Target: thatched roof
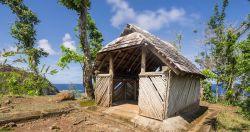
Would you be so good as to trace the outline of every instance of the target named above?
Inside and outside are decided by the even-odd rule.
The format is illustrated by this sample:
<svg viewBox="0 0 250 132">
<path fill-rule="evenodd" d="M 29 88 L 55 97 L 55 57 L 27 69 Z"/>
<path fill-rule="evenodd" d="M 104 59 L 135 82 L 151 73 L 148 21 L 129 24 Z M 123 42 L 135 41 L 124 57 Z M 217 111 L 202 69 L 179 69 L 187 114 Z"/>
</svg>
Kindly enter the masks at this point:
<svg viewBox="0 0 250 132">
<path fill-rule="evenodd" d="M 97 59 L 105 53 L 110 52 L 117 50 L 128 48 L 141 46 L 146 44 L 148 48 L 154 50 L 165 59 L 166 63 L 172 68 L 181 72 L 182 72 L 201 75 L 201 74 L 198 68 L 190 61 L 185 57 L 174 47 L 168 42 L 161 40 L 155 36 L 144 30 L 134 25 L 128 24 L 125 28 L 123 32 L 121 33 L 120 37 L 116 39 L 108 44 L 98 52 Z M 99 65 L 98 62 L 97 65 Z"/>
</svg>

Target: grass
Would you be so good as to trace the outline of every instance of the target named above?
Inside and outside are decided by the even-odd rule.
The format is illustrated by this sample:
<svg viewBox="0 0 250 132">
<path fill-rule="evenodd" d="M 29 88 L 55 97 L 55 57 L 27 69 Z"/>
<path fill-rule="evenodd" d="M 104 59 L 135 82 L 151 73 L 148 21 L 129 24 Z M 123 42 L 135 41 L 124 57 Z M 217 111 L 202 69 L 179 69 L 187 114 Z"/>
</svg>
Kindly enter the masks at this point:
<svg viewBox="0 0 250 132">
<path fill-rule="evenodd" d="M 245 118 L 241 115 L 232 110 L 229 110 L 221 112 L 217 115 L 217 121 L 216 126 L 218 131 L 241 131 L 239 132 L 244 131 L 250 131 L 250 121 Z"/>
<path fill-rule="evenodd" d="M 0 131 L 13 131 L 15 129 L 7 127 L 2 127 L 1 129 L 0 127 Z"/>
<path fill-rule="evenodd" d="M 80 106 L 85 107 L 91 106 L 95 106 L 96 104 L 94 100 L 83 100 L 85 101 L 80 101 Z"/>
</svg>

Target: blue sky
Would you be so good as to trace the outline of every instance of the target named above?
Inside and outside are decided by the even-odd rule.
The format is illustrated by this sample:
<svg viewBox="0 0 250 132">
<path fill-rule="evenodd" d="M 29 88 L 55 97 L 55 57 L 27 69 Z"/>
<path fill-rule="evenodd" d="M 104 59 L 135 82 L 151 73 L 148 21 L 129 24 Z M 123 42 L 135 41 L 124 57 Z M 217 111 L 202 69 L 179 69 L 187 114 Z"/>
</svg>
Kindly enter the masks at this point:
<svg viewBox="0 0 250 132">
<path fill-rule="evenodd" d="M 93 0 L 90 13 L 95 20 L 98 27 L 103 34 L 104 41 L 103 45 L 104 45 L 116 38 L 122 31 L 126 23 L 132 23 L 143 28 L 148 30 L 165 41 L 174 41 L 176 33 L 182 33 L 183 37 L 182 52 L 186 57 L 193 61 L 195 56 L 201 51 L 201 42 L 205 25 L 206 22 L 213 13 L 213 10 L 216 0 Z M 37 42 L 36 47 L 43 48 L 50 53 L 50 56 L 41 59 L 41 64 L 51 65 L 54 68 L 59 69 L 59 74 L 47 77 L 54 83 L 82 83 L 82 74 L 80 66 L 77 64 L 70 64 L 69 69 L 61 70 L 56 65 L 60 56 L 60 45 L 63 44 L 68 47 L 74 49 L 78 44 L 78 40 L 75 36 L 74 29 L 77 23 L 77 14 L 73 11 L 69 10 L 57 3 L 57 0 L 24 0 L 26 5 L 32 9 L 38 16 L 41 21 L 37 27 Z M 10 34 L 10 26 L 15 22 L 15 17 L 7 7 L 0 5 L 0 49 L 14 50 L 16 40 L 13 39 Z M 245 18 L 250 11 L 250 3 L 246 0 L 231 0 L 226 12 L 227 16 L 226 22 L 236 25 Z M 197 34 L 192 33 L 194 29 L 198 30 Z M 12 64 L 18 66 L 23 66 L 19 64 Z M 223 2 L 221 1 L 217 0 L 217 2 Z"/>
</svg>

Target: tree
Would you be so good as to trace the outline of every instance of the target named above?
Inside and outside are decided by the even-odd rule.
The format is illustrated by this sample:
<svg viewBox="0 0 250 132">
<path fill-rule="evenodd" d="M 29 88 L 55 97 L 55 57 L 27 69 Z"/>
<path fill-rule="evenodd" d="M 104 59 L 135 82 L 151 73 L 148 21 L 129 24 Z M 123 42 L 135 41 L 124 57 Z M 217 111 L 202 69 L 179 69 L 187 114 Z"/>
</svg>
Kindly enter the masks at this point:
<svg viewBox="0 0 250 132">
<path fill-rule="evenodd" d="M 92 98 L 94 98 L 93 85 L 92 83 L 93 79 L 93 69 L 94 60 L 98 50 L 103 46 L 101 44 L 103 40 L 102 35 L 98 30 L 95 24 L 95 23 L 89 14 L 88 11 L 90 7 L 90 1 L 88 0 L 59 0 L 60 3 L 69 9 L 72 10 L 76 11 L 79 17 L 78 20 L 78 36 L 80 40 L 80 44 L 79 48 L 81 49 L 82 53 L 78 53 L 75 51 L 68 49 L 64 48 L 66 47 L 61 46 L 61 48 L 64 53 L 64 55 L 60 58 L 59 63 L 59 67 L 60 65 L 63 69 L 69 63 L 72 61 L 80 63 L 83 71 L 83 80 L 84 90 L 85 96 Z"/>
<path fill-rule="evenodd" d="M 181 51 L 182 47 L 182 42 L 181 42 L 183 39 L 183 35 L 180 33 L 176 33 L 176 38 L 172 43 L 175 48 L 179 51 Z"/>
<path fill-rule="evenodd" d="M 29 67 L 34 73 L 38 74 L 38 66 L 40 62 L 39 58 L 45 56 L 49 55 L 41 49 L 38 49 L 34 48 L 35 43 L 36 39 L 36 32 L 35 27 L 39 22 L 39 20 L 37 16 L 25 5 L 24 6 L 23 0 L 0 0 L 0 3 L 9 7 L 12 11 L 17 17 L 17 19 L 11 28 L 11 36 L 19 41 L 15 44 L 18 48 L 18 52 L 9 52 L 5 53 L 5 56 L 13 56 L 17 54 L 23 54 L 28 56 L 28 61 Z"/>
<path fill-rule="evenodd" d="M 243 73 L 239 73 L 237 66 L 237 58 L 243 54 L 242 49 L 238 48 L 239 41 L 249 29 L 250 25 L 250 15 L 248 15 L 248 19 L 241 22 L 241 24 L 237 27 L 231 25 L 227 26 L 224 21 L 226 16 L 225 10 L 228 5 L 228 0 L 224 0 L 221 10 L 219 12 L 219 7 L 217 3 L 214 10 L 215 14 L 211 16 L 207 24 L 206 34 L 207 38 L 206 41 L 206 45 L 210 47 L 208 51 L 203 51 L 200 55 L 196 60 L 203 68 L 209 68 L 218 76 L 215 78 L 216 82 L 216 101 L 218 98 L 218 83 L 222 82 L 225 86 L 226 90 L 226 99 L 232 102 L 233 97 L 237 97 L 237 92 L 233 90 L 234 84 L 237 78 L 242 78 Z"/>
</svg>

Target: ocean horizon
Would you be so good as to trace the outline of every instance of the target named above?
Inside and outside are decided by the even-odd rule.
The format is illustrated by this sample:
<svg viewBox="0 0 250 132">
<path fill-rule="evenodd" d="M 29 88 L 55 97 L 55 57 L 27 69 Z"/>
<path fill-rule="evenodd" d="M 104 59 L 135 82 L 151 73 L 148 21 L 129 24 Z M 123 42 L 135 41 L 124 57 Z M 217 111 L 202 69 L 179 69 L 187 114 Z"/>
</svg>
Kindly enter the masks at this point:
<svg viewBox="0 0 250 132">
<path fill-rule="evenodd" d="M 76 88 L 76 90 L 80 92 L 81 93 L 83 93 L 84 89 L 83 84 L 53 84 L 59 91 L 70 90 L 68 89 L 72 86 Z M 219 95 L 224 95 L 225 93 L 225 89 L 221 86 L 223 85 L 219 85 L 218 90 Z M 216 89 L 216 84 L 212 84 L 212 90 L 214 95 L 215 95 Z"/>
</svg>

